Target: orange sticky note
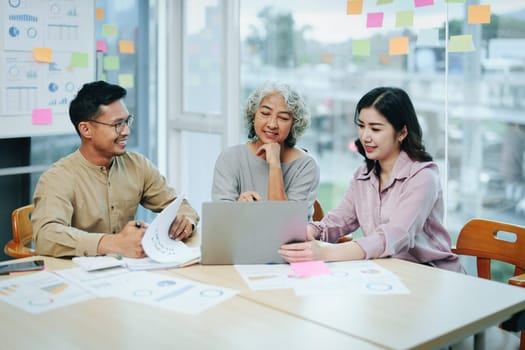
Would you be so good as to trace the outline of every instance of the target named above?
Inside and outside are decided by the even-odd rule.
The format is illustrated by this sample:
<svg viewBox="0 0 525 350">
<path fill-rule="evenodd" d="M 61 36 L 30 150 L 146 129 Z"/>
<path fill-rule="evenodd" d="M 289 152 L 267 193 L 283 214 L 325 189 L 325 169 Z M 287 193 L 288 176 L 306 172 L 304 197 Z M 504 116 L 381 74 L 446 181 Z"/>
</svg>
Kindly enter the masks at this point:
<svg viewBox="0 0 525 350">
<path fill-rule="evenodd" d="M 491 19 L 490 17 L 491 13 L 491 9 L 490 5 L 469 5 L 468 8 L 468 23 L 471 24 L 486 24 L 490 23 Z"/>
<path fill-rule="evenodd" d="M 118 42 L 119 50 L 120 53 L 129 54 L 135 54 L 134 43 L 133 41 L 124 41 L 122 40 Z"/>
<path fill-rule="evenodd" d="M 99 8 L 101 7 L 97 8 L 96 9 L 96 15 L 95 13 L 96 20 L 102 21 L 104 18 L 104 8 Z"/>
<path fill-rule="evenodd" d="M 404 55 L 408 54 L 408 37 L 398 37 L 396 38 L 391 38 L 389 44 L 389 55 Z"/>
<path fill-rule="evenodd" d="M 50 48 L 34 48 L 33 50 L 33 54 L 35 61 L 40 62 L 51 63 L 52 61 L 52 49 Z"/>
<path fill-rule="evenodd" d="M 362 14 L 363 8 L 363 1 L 361 0 L 348 0 L 347 3 L 347 15 Z"/>
</svg>

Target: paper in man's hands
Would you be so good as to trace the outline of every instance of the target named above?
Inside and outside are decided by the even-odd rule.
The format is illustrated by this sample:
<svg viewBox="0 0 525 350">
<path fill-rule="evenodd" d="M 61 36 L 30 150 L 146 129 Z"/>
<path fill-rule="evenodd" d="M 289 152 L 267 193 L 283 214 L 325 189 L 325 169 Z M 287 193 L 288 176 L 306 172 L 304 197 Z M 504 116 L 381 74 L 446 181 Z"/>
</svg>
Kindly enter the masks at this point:
<svg viewBox="0 0 525 350">
<path fill-rule="evenodd" d="M 184 196 L 181 195 L 161 212 L 157 216 L 149 225 L 142 240 L 142 245 L 145 252 L 151 259 L 163 263 L 178 261 L 183 262 L 197 258 L 195 250 L 188 247 L 181 241 L 172 240 L 169 236 L 169 230 L 171 225 L 177 214 L 179 208 Z"/>
</svg>

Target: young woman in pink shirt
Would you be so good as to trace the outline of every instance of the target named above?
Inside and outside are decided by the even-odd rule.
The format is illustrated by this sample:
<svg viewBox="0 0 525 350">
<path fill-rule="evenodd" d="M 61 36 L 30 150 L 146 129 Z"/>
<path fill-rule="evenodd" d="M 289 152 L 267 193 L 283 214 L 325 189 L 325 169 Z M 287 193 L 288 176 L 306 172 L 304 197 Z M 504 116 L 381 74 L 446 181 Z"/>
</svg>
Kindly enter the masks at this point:
<svg viewBox="0 0 525 350">
<path fill-rule="evenodd" d="M 406 92 L 401 89 L 392 87 L 379 87 L 370 91 L 360 99 L 357 105 L 354 121 L 358 128 L 357 148 L 365 159 L 365 164 L 357 169 L 340 205 L 329 213 L 319 222 L 310 222 L 307 227 L 308 242 L 283 245 L 278 252 L 289 262 L 314 260 L 337 261 L 393 257 L 459 272 L 464 272 L 457 255 L 451 253 L 451 238 L 443 225 L 444 203 L 438 168 L 423 145 L 421 129 L 412 103 Z M 364 236 L 345 243 L 337 243 L 339 238 L 353 232 L 360 227 Z"/>
</svg>

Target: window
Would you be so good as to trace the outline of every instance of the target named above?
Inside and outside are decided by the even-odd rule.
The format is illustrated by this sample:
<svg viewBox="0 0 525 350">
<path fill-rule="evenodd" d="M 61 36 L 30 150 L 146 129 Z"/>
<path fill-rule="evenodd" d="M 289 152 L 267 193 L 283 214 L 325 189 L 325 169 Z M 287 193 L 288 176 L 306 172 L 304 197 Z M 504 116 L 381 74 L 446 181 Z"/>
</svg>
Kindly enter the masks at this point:
<svg viewBox="0 0 525 350">
<path fill-rule="evenodd" d="M 430 6 L 416 7 L 414 2 L 364 1 L 362 11 L 347 15 L 347 1 L 267 1 L 241 1 L 241 101 L 246 100 L 247 94 L 267 79 L 282 80 L 294 86 L 307 100 L 312 113 L 312 127 L 297 143 L 314 154 L 321 166 L 321 185 L 319 198 L 326 211 L 338 205 L 355 169 L 362 163 L 362 158 L 354 151 L 353 142 L 357 137 L 353 117 L 357 100 L 371 88 L 382 85 L 398 86 L 406 90 L 414 102 L 423 130 L 426 147 L 440 167 L 447 205 L 446 224 L 454 240 L 462 225 L 473 216 L 525 225 L 525 117 L 525 4 L 513 1 L 471 1 L 467 3 L 436 1 Z"/>
</svg>

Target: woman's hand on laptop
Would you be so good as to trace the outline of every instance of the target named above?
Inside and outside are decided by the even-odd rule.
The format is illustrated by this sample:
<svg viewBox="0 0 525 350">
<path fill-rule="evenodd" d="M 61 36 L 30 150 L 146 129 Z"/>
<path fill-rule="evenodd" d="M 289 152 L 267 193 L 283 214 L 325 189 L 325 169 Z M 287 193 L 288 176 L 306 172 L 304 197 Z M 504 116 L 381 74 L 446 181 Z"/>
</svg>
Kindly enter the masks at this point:
<svg viewBox="0 0 525 350">
<path fill-rule="evenodd" d="M 238 199 L 238 201 L 261 201 L 262 199 L 260 195 L 257 192 L 253 191 L 247 191 L 241 193 Z"/>
</svg>

